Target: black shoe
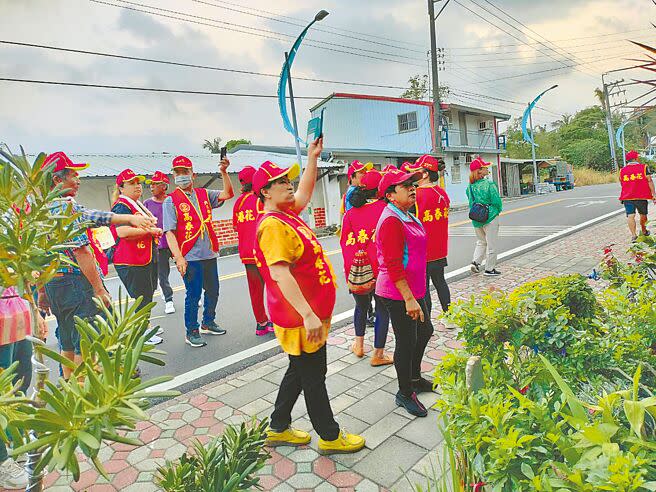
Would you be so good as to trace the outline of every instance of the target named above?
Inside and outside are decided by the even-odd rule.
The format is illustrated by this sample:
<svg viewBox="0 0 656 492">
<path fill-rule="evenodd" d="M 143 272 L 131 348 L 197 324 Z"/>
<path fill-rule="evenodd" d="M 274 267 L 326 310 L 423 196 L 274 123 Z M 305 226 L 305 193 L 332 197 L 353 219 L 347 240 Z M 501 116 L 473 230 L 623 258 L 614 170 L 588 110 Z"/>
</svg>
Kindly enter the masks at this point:
<svg viewBox="0 0 656 492">
<path fill-rule="evenodd" d="M 476 262 L 472 262 L 470 266 L 470 269 L 472 273 L 480 273 L 481 269 L 481 265 L 480 264 Z"/>
<path fill-rule="evenodd" d="M 494 269 L 490 271 L 489 270 L 485 270 L 484 275 L 489 276 L 498 276 L 502 273 L 495 269 Z"/>
<path fill-rule="evenodd" d="M 429 381 L 422 377 L 417 380 L 412 380 L 411 385 L 412 383 L 412 389 L 417 393 L 426 393 L 433 392 L 433 384 Z"/>
<path fill-rule="evenodd" d="M 366 326 L 371 328 L 375 327 L 375 317 L 376 316 L 372 315 L 367 318 Z"/>
<path fill-rule="evenodd" d="M 426 417 L 428 412 L 422 403 L 418 399 L 416 393 L 413 392 L 410 396 L 406 396 L 397 391 L 395 398 L 396 405 L 404 407 L 406 411 L 412 415 L 419 417 Z"/>
<path fill-rule="evenodd" d="M 202 334 L 223 335 L 228 332 L 224 329 L 220 328 L 213 320 L 212 322 L 205 324 L 201 325 L 199 332 Z"/>
</svg>

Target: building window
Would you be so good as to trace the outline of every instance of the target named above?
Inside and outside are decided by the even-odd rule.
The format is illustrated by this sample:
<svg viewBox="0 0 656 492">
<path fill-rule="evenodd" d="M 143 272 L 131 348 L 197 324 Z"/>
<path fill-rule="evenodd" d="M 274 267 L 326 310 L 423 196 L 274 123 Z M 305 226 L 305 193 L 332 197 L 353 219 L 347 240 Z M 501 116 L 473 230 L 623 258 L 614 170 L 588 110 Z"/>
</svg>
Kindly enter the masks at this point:
<svg viewBox="0 0 656 492">
<path fill-rule="evenodd" d="M 398 128 L 400 133 L 417 130 L 417 111 L 413 112 L 401 114 L 397 115 L 398 121 Z"/>
<path fill-rule="evenodd" d="M 460 159 L 456 158 L 454 158 L 454 162 L 452 166 L 451 167 L 451 180 L 452 184 L 456 184 L 461 183 L 462 178 L 461 175 L 461 170 Z"/>
</svg>

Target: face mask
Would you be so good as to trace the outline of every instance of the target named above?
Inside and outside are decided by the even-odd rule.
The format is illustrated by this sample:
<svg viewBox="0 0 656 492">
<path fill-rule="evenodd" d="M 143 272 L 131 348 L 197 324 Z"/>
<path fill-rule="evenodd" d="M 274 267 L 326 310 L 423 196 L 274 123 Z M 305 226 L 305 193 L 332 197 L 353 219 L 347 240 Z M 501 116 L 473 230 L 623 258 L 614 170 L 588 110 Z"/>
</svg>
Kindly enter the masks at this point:
<svg viewBox="0 0 656 492">
<path fill-rule="evenodd" d="M 174 177 L 174 180 L 175 184 L 183 188 L 187 187 L 189 185 L 192 183 L 192 176 L 186 175 L 179 175 Z"/>
</svg>

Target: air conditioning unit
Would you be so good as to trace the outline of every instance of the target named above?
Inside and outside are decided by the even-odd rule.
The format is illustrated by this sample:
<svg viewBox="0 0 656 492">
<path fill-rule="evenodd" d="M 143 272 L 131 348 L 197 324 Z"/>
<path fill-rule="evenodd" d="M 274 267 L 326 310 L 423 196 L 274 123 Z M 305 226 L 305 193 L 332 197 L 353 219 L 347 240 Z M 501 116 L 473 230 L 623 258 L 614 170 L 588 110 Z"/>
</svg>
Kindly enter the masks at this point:
<svg viewBox="0 0 656 492">
<path fill-rule="evenodd" d="M 482 131 L 493 130 L 494 128 L 494 126 L 493 121 L 483 121 L 479 122 L 479 130 Z"/>
</svg>

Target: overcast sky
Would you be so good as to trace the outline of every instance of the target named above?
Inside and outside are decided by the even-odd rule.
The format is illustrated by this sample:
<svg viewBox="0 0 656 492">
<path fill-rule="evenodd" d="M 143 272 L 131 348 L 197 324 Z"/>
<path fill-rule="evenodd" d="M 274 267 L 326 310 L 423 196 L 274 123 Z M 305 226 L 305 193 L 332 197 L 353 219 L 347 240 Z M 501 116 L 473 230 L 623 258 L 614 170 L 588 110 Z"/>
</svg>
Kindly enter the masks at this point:
<svg viewBox="0 0 656 492">
<path fill-rule="evenodd" d="M 404 87 L 411 75 L 427 73 L 428 23 L 426 0 L 161 0 L 102 1 L 149 11 L 145 13 L 87 0 L 0 0 L 3 25 L 1 39 L 274 74 L 279 73 L 284 54 L 306 22 L 322 7 L 331 13 L 308 37 L 294 64 L 294 76 Z M 534 118 L 541 125 L 595 103 L 593 90 L 601 85 L 601 72 L 627 66 L 626 58 L 642 55 L 627 39 L 656 44 L 656 31 L 649 22 L 656 21 L 656 7 L 648 0 L 452 0 L 438 21 L 438 44 L 445 49 L 444 68 L 439 79 L 453 89 L 452 102 L 495 109 L 518 117 L 523 109 L 517 104 L 489 99 L 480 95 L 525 103 L 548 86 L 559 83 L 559 88 L 545 96 L 541 105 L 550 112 L 536 111 Z M 283 131 L 275 99 L 167 94 L 26 84 L 0 81 L 0 141 L 25 147 L 30 152 L 64 150 L 68 152 L 99 153 L 151 152 L 200 153 L 205 138 L 247 138 L 258 144 L 292 145 L 291 137 Z M 205 91 L 274 94 L 278 78 L 177 67 L 0 44 L 0 77 Z M 295 95 L 321 98 L 333 92 L 352 92 L 398 96 L 403 90 L 296 80 Z M 298 100 L 300 127 L 305 127 L 313 100 Z M 482 8 L 515 25 L 495 5 L 526 25 L 523 35 Z M 181 13 L 157 11 L 162 14 L 194 20 L 200 24 L 155 15 L 138 3 Z M 489 24 L 465 7 L 512 33 L 518 40 Z M 633 71 L 620 76 L 647 78 L 645 74 Z"/>
</svg>

